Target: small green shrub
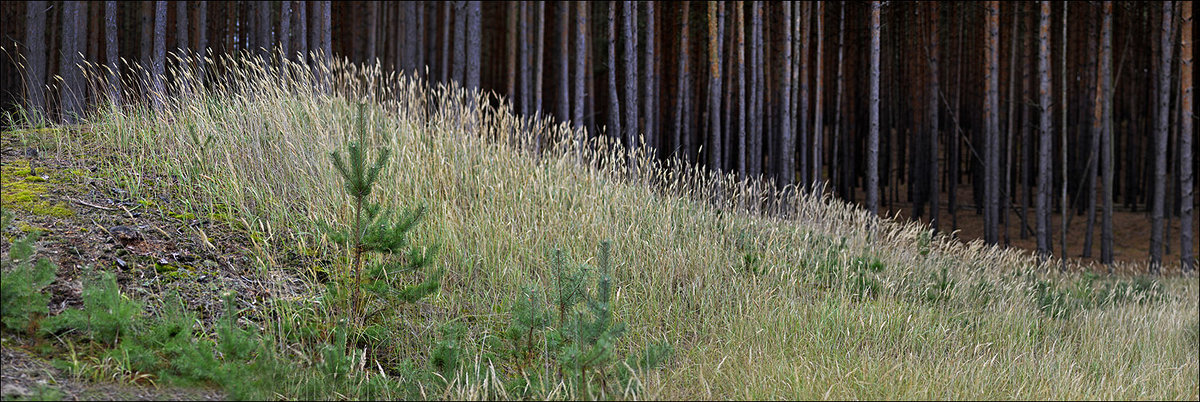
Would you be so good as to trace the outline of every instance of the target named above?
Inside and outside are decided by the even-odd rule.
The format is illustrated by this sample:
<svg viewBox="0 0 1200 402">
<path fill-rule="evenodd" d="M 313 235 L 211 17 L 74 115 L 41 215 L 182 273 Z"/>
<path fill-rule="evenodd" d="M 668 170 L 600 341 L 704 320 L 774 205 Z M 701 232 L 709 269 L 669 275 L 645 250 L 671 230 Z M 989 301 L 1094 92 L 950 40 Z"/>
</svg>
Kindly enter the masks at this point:
<svg viewBox="0 0 1200 402">
<path fill-rule="evenodd" d="M 35 259 L 34 244 L 40 234 L 35 231 L 12 243 L 8 256 L 2 261 L 4 267 L 12 268 L 3 274 L 4 278 L 0 283 L 0 322 L 6 328 L 12 330 L 25 330 L 36 333 L 39 318 L 47 314 L 50 295 L 42 292 L 46 287 L 55 280 L 57 267 L 46 258 Z M 13 217 L 7 210 L 0 214 L 0 230 L 9 226 Z"/>
<path fill-rule="evenodd" d="M 548 391 L 553 384 L 545 382 L 550 376 L 530 364 L 533 356 L 540 355 L 553 361 L 559 378 L 579 397 L 596 398 L 619 395 L 619 391 L 629 386 L 634 373 L 655 368 L 665 362 L 671 353 L 670 345 L 664 342 L 647 346 L 641 353 L 621 359 L 616 348 L 617 341 L 626 331 L 625 323 L 614 320 L 611 307 L 612 280 L 609 275 L 610 241 L 601 242 L 599 257 L 599 268 L 569 262 L 560 250 L 555 250 L 551 256 L 554 287 L 553 305 L 557 311 L 551 312 L 543 309 L 537 289 L 528 286 L 513 308 L 511 325 L 506 334 L 512 345 L 512 353 L 522 371 L 519 376 L 508 383 L 508 389 L 525 398 Z M 593 276 L 595 281 L 594 292 L 588 288 Z M 539 334 L 544 336 L 544 343 L 536 339 Z"/>
<path fill-rule="evenodd" d="M 366 304 L 374 303 L 386 305 L 414 302 L 437 291 L 440 287 L 441 269 L 430 272 L 421 283 L 406 286 L 401 283 L 403 274 L 419 271 L 431 264 L 437 248 L 413 247 L 406 236 L 424 216 L 424 208 L 416 208 L 397 213 L 367 199 L 385 167 L 391 154 L 389 148 L 381 148 L 373 164 L 367 165 L 367 157 L 360 144 L 364 143 L 367 134 L 365 111 L 365 104 L 359 104 L 357 124 L 358 141 L 348 143 L 346 159 L 338 152 L 329 153 L 333 164 L 343 180 L 345 193 L 352 199 L 354 218 L 344 229 L 334 229 L 329 225 L 324 225 L 327 236 L 335 243 L 346 244 L 351 253 L 351 268 L 340 282 L 329 286 L 332 295 L 341 295 L 349 298 L 349 320 L 361 327 L 366 314 Z M 364 271 L 363 267 L 367 253 L 380 254 L 379 261 Z M 363 289 L 371 297 L 371 301 L 364 300 Z"/>
<path fill-rule="evenodd" d="M 130 334 L 143 310 L 142 304 L 132 300 L 121 294 L 113 274 L 104 271 L 94 285 L 86 286 L 83 291 L 84 309 L 68 309 L 56 316 L 46 320 L 45 330 L 56 333 L 66 329 L 76 329 L 92 340 L 115 346 L 123 336 Z"/>
</svg>

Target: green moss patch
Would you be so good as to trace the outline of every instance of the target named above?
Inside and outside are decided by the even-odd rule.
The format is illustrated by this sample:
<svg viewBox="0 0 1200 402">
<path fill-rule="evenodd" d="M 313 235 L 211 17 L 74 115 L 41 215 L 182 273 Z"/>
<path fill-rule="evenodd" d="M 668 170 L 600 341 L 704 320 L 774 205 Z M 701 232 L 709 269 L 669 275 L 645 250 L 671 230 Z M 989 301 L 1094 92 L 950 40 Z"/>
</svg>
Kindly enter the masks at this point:
<svg viewBox="0 0 1200 402">
<path fill-rule="evenodd" d="M 53 203 L 43 200 L 51 184 L 64 182 L 63 178 L 52 174 L 44 167 L 30 167 L 28 161 L 18 160 L 4 165 L 0 165 L 0 204 L 5 208 L 13 208 L 23 210 L 36 215 L 42 215 L 63 218 L 75 215 L 75 211 L 71 209 L 64 203 Z"/>
</svg>

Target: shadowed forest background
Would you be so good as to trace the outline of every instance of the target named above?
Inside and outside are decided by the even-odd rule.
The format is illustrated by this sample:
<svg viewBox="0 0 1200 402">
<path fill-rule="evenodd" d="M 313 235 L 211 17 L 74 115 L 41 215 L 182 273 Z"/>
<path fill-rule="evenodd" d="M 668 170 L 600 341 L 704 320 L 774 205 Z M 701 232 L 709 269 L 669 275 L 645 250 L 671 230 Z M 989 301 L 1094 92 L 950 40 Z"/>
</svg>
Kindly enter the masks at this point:
<svg viewBox="0 0 1200 402">
<path fill-rule="evenodd" d="M 451 82 L 504 95 L 518 114 L 551 116 L 592 133 L 617 137 L 629 148 L 647 146 L 660 158 L 680 158 L 708 168 L 744 177 L 763 176 L 792 191 L 819 191 L 858 203 L 881 215 L 918 219 L 963 238 L 1022 247 L 1050 255 L 1111 260 L 1148 261 L 1153 272 L 1163 265 L 1195 266 L 1195 160 L 1191 2 L 689 2 L 329 2 L 307 1 L 229 2 L 205 1 L 154 2 L 4 1 L 3 47 L 9 52 L 0 65 L 3 110 L 70 122 L 101 101 L 151 100 L 171 87 L 168 66 L 186 62 L 209 78 L 222 75 L 220 57 L 278 49 L 297 58 L 326 53 L 439 82 Z M 85 72 L 114 74 L 124 80 L 149 83 L 138 93 L 119 93 L 86 84 Z M 199 50 L 206 58 L 179 58 Z"/>
</svg>

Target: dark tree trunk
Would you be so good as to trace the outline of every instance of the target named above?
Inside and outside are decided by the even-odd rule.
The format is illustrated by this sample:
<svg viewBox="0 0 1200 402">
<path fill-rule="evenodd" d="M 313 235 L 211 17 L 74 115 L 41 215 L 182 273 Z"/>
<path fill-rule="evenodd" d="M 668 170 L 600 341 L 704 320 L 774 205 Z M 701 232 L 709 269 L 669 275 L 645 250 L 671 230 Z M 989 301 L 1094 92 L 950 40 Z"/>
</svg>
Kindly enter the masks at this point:
<svg viewBox="0 0 1200 402">
<path fill-rule="evenodd" d="M 878 215 L 879 207 L 879 177 L 878 164 L 879 142 L 879 97 L 880 33 L 880 13 L 881 3 L 874 0 L 871 4 L 870 26 L 871 32 L 870 89 L 869 122 L 870 128 L 867 149 L 867 189 L 866 208 L 873 214 Z"/>
<path fill-rule="evenodd" d="M 928 51 L 929 63 L 929 91 L 928 95 L 929 131 L 928 135 L 929 147 L 929 176 L 930 206 L 931 210 L 930 225 L 935 232 L 938 228 L 939 222 L 939 174 L 938 157 L 939 147 L 938 143 L 940 123 L 939 104 L 939 97 L 940 92 L 939 79 L 938 3 L 934 2 L 929 2 L 929 47 Z"/>
<path fill-rule="evenodd" d="M 1182 97 L 1181 102 L 1183 117 L 1181 121 L 1181 133 L 1179 145 L 1181 165 L 1180 178 L 1181 184 L 1180 188 L 1181 244 L 1181 269 L 1186 274 L 1193 272 L 1196 266 L 1196 259 L 1193 248 L 1195 244 L 1193 229 L 1194 220 L 1193 213 L 1195 204 L 1193 191 L 1195 187 L 1193 156 L 1194 124 L 1195 118 L 1193 102 L 1193 28 L 1192 1 L 1181 2 L 1182 26 L 1180 64 L 1180 85 Z"/>
<path fill-rule="evenodd" d="M 466 87 L 472 90 L 479 90 L 481 77 L 480 68 L 482 44 L 481 30 L 482 26 L 481 13 L 481 3 L 478 1 L 468 1 L 466 9 L 466 40 L 467 44 L 466 59 L 466 74 L 465 83 Z"/>
<path fill-rule="evenodd" d="M 824 9 L 824 3 L 819 1 L 816 5 L 816 39 L 814 95 L 815 99 L 813 105 L 812 156 L 811 160 L 814 191 L 824 191 L 826 184 L 822 174 L 823 166 L 822 156 L 824 147 L 823 114 L 822 110 L 823 102 L 823 80 L 822 76 L 824 27 L 823 23 Z M 837 167 L 831 165 L 831 171 Z M 841 70 L 839 64 L 839 75 Z"/>
<path fill-rule="evenodd" d="M 47 57 L 46 34 L 45 36 L 46 23 L 47 1 L 31 1 L 25 5 L 27 10 L 25 48 L 27 53 L 25 62 L 26 82 L 28 94 L 27 101 L 27 107 L 40 118 L 46 118 L 45 96 Z M 112 48 L 116 50 L 114 38 Z M 111 4 L 110 7 L 115 9 L 115 4 Z M 111 39 L 116 33 L 110 33 Z"/>
<path fill-rule="evenodd" d="M 62 120 L 66 123 L 75 123 L 81 120 L 84 110 L 86 93 L 84 78 L 81 67 L 86 35 L 86 3 L 79 1 L 68 1 L 63 3 L 62 44 L 62 56 L 59 69 L 62 80 L 62 88 L 60 94 L 60 103 L 62 107 Z"/>
<path fill-rule="evenodd" d="M 642 133 L 646 146 L 657 148 L 657 112 L 655 106 L 657 98 L 657 83 L 658 79 L 654 69 L 658 63 L 655 47 L 655 11 L 656 3 L 644 2 L 646 19 L 645 28 L 645 41 L 643 45 L 643 56 L 642 56 L 645 94 L 642 97 L 643 118 Z"/>
<path fill-rule="evenodd" d="M 809 106 L 809 44 L 811 40 L 811 2 L 800 2 L 799 31 L 797 40 L 799 44 L 799 92 L 796 100 L 797 108 L 797 136 L 800 161 L 801 185 L 810 189 L 815 179 L 811 174 L 809 155 L 809 116 L 808 112 Z"/>
<path fill-rule="evenodd" d="M 636 147 L 638 128 L 637 111 L 637 85 L 638 79 L 636 45 L 634 29 L 636 12 L 634 1 L 627 1 L 622 5 L 621 22 L 621 39 L 622 43 L 621 58 L 621 64 L 623 71 L 622 121 L 623 135 L 627 148 L 631 150 Z"/>
<path fill-rule="evenodd" d="M 293 16 L 292 1 L 280 1 L 279 34 L 279 40 L 281 52 L 281 57 L 287 59 L 291 59 L 293 51 L 291 33 L 292 35 L 292 26 L 291 21 Z"/>
<path fill-rule="evenodd" d="M 1036 208 L 1036 233 L 1039 255 L 1048 258 L 1052 252 L 1052 234 L 1050 218 L 1052 206 L 1050 197 L 1053 177 L 1052 175 L 1053 163 L 1051 158 L 1052 144 L 1051 74 L 1050 67 L 1050 16 L 1051 6 L 1049 1 L 1041 1 L 1040 7 L 1038 73 L 1039 77 L 1039 110 L 1040 122 L 1039 143 Z"/>
<path fill-rule="evenodd" d="M 557 42 L 560 52 L 556 58 L 558 70 L 558 77 L 556 107 L 556 116 L 560 122 L 567 122 L 571 120 L 569 87 L 570 45 L 570 3 L 561 2 L 557 4 L 556 20 Z"/>
<path fill-rule="evenodd" d="M 684 3 L 681 13 L 679 56 L 678 77 L 675 111 L 676 122 L 673 137 L 673 144 L 676 148 L 674 152 L 686 161 L 690 160 L 690 145 L 688 125 L 690 121 L 690 116 L 685 116 L 689 94 L 688 89 L 690 82 L 690 73 L 688 61 L 689 37 L 689 3 Z"/>
<path fill-rule="evenodd" d="M 1150 269 L 1152 274 L 1158 274 L 1161 270 L 1164 243 L 1163 241 L 1164 229 L 1163 225 L 1167 159 L 1167 150 L 1170 84 L 1170 66 L 1172 58 L 1172 2 L 1163 2 L 1162 9 L 1162 17 L 1160 57 L 1158 76 L 1158 91 L 1156 123 L 1154 129 L 1155 153 L 1155 174 L 1153 182 L 1153 201 L 1151 211 L 1151 232 L 1150 247 L 1151 265 Z"/>
<path fill-rule="evenodd" d="M 1101 234 L 1101 263 L 1111 265 L 1113 261 L 1113 178 L 1114 170 L 1112 140 L 1112 98 L 1113 92 L 1111 68 L 1113 55 L 1111 50 L 1112 24 L 1112 1 L 1104 1 L 1103 6 L 1103 18 L 1101 27 L 1099 87 L 1097 91 L 1099 113 L 1095 118 L 1100 121 L 1093 125 L 1101 128 L 1100 142 L 1101 154 L 1100 166 L 1103 184 L 1102 207 L 1103 212 Z"/>
<path fill-rule="evenodd" d="M 584 122 L 584 107 L 585 73 L 588 50 L 585 30 L 588 24 L 588 2 L 577 2 L 576 7 L 575 48 L 575 72 L 574 81 L 573 122 L 575 129 L 579 131 L 579 146 L 582 147 L 584 138 L 582 131 Z"/>
<path fill-rule="evenodd" d="M 456 81 L 461 85 L 466 86 L 466 6 L 467 1 L 455 1 L 453 4 L 454 23 L 453 36 L 453 66 L 452 79 Z"/>
<path fill-rule="evenodd" d="M 532 91 L 533 113 L 541 115 L 543 105 L 542 101 L 544 53 L 545 2 L 537 2 L 537 6 L 533 9 L 535 13 L 534 18 L 535 29 L 533 63 L 533 87 Z"/>
<path fill-rule="evenodd" d="M 188 1 L 176 1 L 176 37 L 177 49 L 182 51 L 188 49 L 189 45 L 188 38 Z"/>
<path fill-rule="evenodd" d="M 307 55 L 309 51 L 308 32 L 307 5 L 308 1 L 298 1 L 295 5 L 296 18 L 293 43 L 298 43 L 293 52 L 299 52 L 296 60 L 302 62 L 307 60 Z"/>
<path fill-rule="evenodd" d="M 746 98 L 745 37 L 745 2 L 739 2 L 735 4 L 734 20 L 735 24 L 734 33 L 736 44 L 736 55 L 736 73 L 737 115 L 738 163 L 737 168 L 740 179 L 748 177 L 748 159 L 750 155 L 748 151 L 747 118 Z M 803 6 L 806 10 L 808 6 L 806 2 Z"/>
<path fill-rule="evenodd" d="M 779 156 L 779 160 L 777 180 L 780 188 L 785 188 L 794 184 L 795 172 L 794 159 L 795 147 L 791 124 L 792 117 L 791 106 L 791 84 L 792 46 L 793 38 L 790 24 L 793 18 L 791 4 L 786 4 L 783 8 L 783 18 L 789 25 L 782 30 L 783 38 L 782 54 L 778 69 L 779 104 L 781 109 L 779 115 L 780 148 L 777 152 Z"/>
<path fill-rule="evenodd" d="M 108 91 L 109 100 L 118 105 L 123 103 L 120 78 L 119 49 L 118 15 L 117 10 L 118 3 L 115 1 L 105 1 L 105 20 L 106 42 L 105 46 L 106 54 L 106 66 L 109 72 L 108 79 L 109 80 Z"/>
<path fill-rule="evenodd" d="M 986 14 L 985 71 L 985 100 L 984 104 L 986 145 L 984 149 L 985 166 L 984 191 L 985 242 L 989 244 L 997 244 L 999 240 L 1000 183 L 999 176 L 999 124 L 998 103 L 999 23 L 999 3 L 992 1 L 987 3 Z"/>
<path fill-rule="evenodd" d="M 723 3 L 708 2 L 708 30 L 709 50 L 708 54 L 709 94 L 709 117 L 710 121 L 709 136 L 708 162 L 711 169 L 718 171 L 724 170 L 721 161 L 722 152 L 721 113 L 720 107 L 721 83 L 721 51 L 724 10 Z"/>
<path fill-rule="evenodd" d="M 619 138 L 622 132 L 621 128 L 620 107 L 617 80 L 617 68 L 616 41 L 617 37 L 616 26 L 616 2 L 609 2 L 607 13 L 607 57 L 608 61 L 607 66 L 608 90 L 609 99 L 608 100 L 608 125 L 605 131 L 608 137 Z"/>
</svg>

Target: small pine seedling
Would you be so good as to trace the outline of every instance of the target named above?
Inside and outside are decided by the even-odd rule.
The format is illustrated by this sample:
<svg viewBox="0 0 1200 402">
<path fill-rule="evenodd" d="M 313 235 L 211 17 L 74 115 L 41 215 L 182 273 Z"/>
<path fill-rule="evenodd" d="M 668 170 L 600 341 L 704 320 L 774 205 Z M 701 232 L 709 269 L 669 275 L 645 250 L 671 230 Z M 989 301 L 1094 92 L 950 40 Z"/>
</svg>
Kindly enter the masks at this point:
<svg viewBox="0 0 1200 402">
<path fill-rule="evenodd" d="M 0 322 L 6 328 L 13 330 L 26 330 L 31 334 L 37 331 L 38 318 L 47 314 L 50 295 L 43 293 L 44 288 L 55 280 L 57 267 L 46 258 L 34 259 L 34 243 L 39 235 L 38 231 L 30 232 L 24 239 L 19 239 L 12 244 L 8 257 L 2 261 L 4 267 L 12 267 L 10 271 L 4 273 L 4 280 L 0 282 Z M 3 211 L 0 218 L 0 230 L 9 226 L 13 216 L 7 211 Z"/>
<path fill-rule="evenodd" d="M 350 322 L 362 324 L 364 305 L 362 294 L 364 289 L 377 300 L 396 302 L 413 302 L 437 291 L 440 286 L 441 270 L 430 273 L 422 283 L 397 288 L 397 280 L 401 274 L 420 270 L 431 264 L 434 250 L 412 247 L 409 243 L 407 234 L 424 216 L 424 208 L 410 209 L 400 213 L 384 209 L 380 204 L 369 201 L 368 197 L 386 166 L 390 153 L 389 149 L 381 148 L 373 164 L 368 165 L 368 157 L 361 147 L 367 133 L 365 112 L 366 104 L 359 103 L 358 108 L 357 130 L 358 140 L 347 144 L 347 154 L 345 158 L 338 152 L 329 153 L 333 164 L 341 176 L 346 194 L 352 199 L 354 215 L 353 220 L 345 229 L 332 229 L 326 224 L 326 232 L 331 240 L 340 244 L 348 244 L 353 256 L 351 293 Z M 363 271 L 365 253 L 380 253 L 385 258 Z M 400 254 L 405 258 L 393 258 Z"/>
</svg>

